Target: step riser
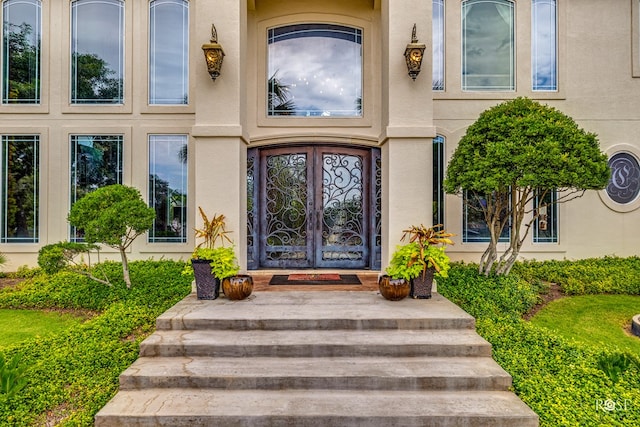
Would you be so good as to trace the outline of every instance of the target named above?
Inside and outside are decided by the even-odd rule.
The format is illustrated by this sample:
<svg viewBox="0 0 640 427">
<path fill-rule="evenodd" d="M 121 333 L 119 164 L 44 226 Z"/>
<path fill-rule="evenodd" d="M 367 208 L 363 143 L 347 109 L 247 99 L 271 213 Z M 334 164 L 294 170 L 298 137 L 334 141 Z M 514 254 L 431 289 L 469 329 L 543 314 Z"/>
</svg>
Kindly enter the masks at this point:
<svg viewBox="0 0 640 427">
<path fill-rule="evenodd" d="M 345 390 L 350 389 L 408 391 L 439 390 L 445 391 L 468 390 L 478 391 L 483 390 L 506 391 L 511 385 L 511 377 L 500 377 L 480 378 L 476 377 L 462 378 L 424 378 L 416 377 L 408 378 L 346 377 L 312 378 L 297 377 L 243 378 L 224 377 L 220 378 L 187 376 L 183 377 L 172 377 L 164 378 L 160 377 L 120 376 L 120 390 L 141 390 L 149 388 L 188 388 L 232 390 L 271 390 L 290 389 Z"/>
<path fill-rule="evenodd" d="M 179 319 L 166 318 L 157 320 L 156 324 L 157 330 L 236 330 L 240 331 L 255 330 L 381 330 L 429 330 L 458 329 L 471 330 L 475 328 L 475 320 L 470 318 L 450 319 L 368 319 L 364 320 L 358 319 L 296 319 L 292 320 L 282 319 L 270 319 L 250 320 L 238 319 L 230 320 L 208 319 Z"/>
<path fill-rule="evenodd" d="M 420 345 L 385 346 L 339 345 L 299 345 L 239 346 L 191 345 L 187 346 L 167 344 L 163 345 L 147 345 L 143 343 L 140 348 L 140 357 L 286 357 L 419 357 L 491 357 L 491 345 L 428 344 Z"/>
<path fill-rule="evenodd" d="M 186 416 L 154 417 L 150 420 L 142 417 L 110 417 L 106 419 L 96 418 L 95 427 L 206 427 L 214 426 L 236 427 L 263 427 L 284 426 L 307 427 L 330 426 L 353 427 L 442 427 L 463 426 L 486 427 L 538 427 L 538 420 L 522 417 L 493 417 L 471 416 L 459 417 L 451 416 L 431 417 L 402 416 L 378 417 L 346 417 L 334 416 L 292 417 L 284 415 L 282 416 L 260 417 L 230 416 L 212 416 L 206 417 Z"/>
</svg>

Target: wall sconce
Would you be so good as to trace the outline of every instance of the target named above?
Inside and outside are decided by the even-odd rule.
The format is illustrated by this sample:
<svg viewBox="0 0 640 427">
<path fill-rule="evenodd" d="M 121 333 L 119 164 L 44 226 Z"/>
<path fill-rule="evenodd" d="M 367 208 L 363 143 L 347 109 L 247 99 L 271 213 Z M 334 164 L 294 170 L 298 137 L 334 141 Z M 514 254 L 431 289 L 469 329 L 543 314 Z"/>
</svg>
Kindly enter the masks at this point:
<svg viewBox="0 0 640 427">
<path fill-rule="evenodd" d="M 411 43 L 407 44 L 404 55 L 405 57 L 409 76 L 415 81 L 416 77 L 417 77 L 421 70 L 421 65 L 426 45 L 422 43 L 418 43 L 418 40 L 416 36 L 416 25 L 414 22 L 412 33 L 412 38 Z"/>
<path fill-rule="evenodd" d="M 204 53 L 208 71 L 213 81 L 220 75 L 220 72 L 223 61 L 225 55 L 221 45 L 217 42 L 217 32 L 214 24 L 212 24 L 211 34 L 212 32 L 210 43 L 203 44 L 202 47 Z"/>
</svg>

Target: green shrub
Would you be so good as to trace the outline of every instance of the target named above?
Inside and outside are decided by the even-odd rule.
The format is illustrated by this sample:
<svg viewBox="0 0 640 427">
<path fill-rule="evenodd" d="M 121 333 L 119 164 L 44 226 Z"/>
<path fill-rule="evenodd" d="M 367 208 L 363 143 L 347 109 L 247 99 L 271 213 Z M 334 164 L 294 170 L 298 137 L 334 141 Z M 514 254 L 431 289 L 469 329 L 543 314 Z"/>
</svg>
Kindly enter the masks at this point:
<svg viewBox="0 0 640 427">
<path fill-rule="evenodd" d="M 495 317 L 506 317 L 519 318 L 536 304 L 539 299 L 539 287 L 531 284 L 521 279 L 516 275 L 487 277 L 479 273 L 476 265 L 453 264 L 454 266 L 450 270 L 447 278 L 437 278 L 438 292 L 463 308 L 476 318 Z"/>
<path fill-rule="evenodd" d="M 633 365 L 637 365 L 637 360 L 630 355 L 625 353 L 613 352 L 615 353 L 604 353 L 597 358 L 597 366 L 614 382 L 618 382 L 621 375 Z"/>
<path fill-rule="evenodd" d="M 115 285 L 111 287 L 100 285 L 84 276 L 73 272 L 63 271 L 50 276 L 40 275 L 26 280 L 20 289 L 0 294 L 0 307 L 31 308 L 53 307 L 97 310 L 101 313 L 88 321 L 73 327 L 58 335 L 34 339 L 3 350 L 8 360 L 18 356 L 26 379 L 24 386 L 9 399 L 0 394 L 0 425 L 21 426 L 38 426 L 52 423 L 46 418 L 53 415 L 58 421 L 57 426 L 92 426 L 94 416 L 117 391 L 119 374 L 138 358 L 139 343 L 154 330 L 156 318 L 191 291 L 191 280 L 181 274 L 184 263 L 175 261 L 136 261 L 131 263 L 131 275 L 137 284 L 131 290 L 127 289 L 122 277 L 120 264 L 112 262 L 96 265 L 99 272 L 110 277 Z"/>
<path fill-rule="evenodd" d="M 9 360 L 6 360 L 4 356 L 0 353 L 0 394 L 10 397 L 19 392 L 26 384 L 25 367 L 20 365 L 20 358 L 16 355 Z"/>
<path fill-rule="evenodd" d="M 621 258 L 617 257 L 605 257 L 603 258 L 593 258 L 575 261 L 532 261 L 517 263 L 512 271 L 529 281 L 545 281 L 559 284 L 566 295 L 603 294 L 621 294 L 640 295 L 640 257 Z"/>
</svg>

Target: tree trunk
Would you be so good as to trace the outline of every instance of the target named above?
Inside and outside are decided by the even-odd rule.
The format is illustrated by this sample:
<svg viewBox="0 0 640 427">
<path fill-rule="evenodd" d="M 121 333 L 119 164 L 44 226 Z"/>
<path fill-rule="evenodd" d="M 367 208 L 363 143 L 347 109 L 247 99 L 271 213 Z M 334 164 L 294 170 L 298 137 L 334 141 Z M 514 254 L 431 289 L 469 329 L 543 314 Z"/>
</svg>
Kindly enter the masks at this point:
<svg viewBox="0 0 640 427">
<path fill-rule="evenodd" d="M 119 249 L 120 251 L 122 263 L 123 273 L 124 280 L 129 290 L 131 287 L 131 283 L 128 263 L 125 251 L 125 248 L 121 247 Z"/>
</svg>

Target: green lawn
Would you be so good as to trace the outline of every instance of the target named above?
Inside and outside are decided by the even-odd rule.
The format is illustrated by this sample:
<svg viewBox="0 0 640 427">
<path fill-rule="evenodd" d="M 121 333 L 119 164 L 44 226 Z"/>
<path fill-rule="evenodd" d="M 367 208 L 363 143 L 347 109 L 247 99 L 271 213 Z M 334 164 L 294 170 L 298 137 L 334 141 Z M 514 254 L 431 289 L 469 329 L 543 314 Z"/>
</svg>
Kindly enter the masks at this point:
<svg viewBox="0 0 640 427">
<path fill-rule="evenodd" d="M 57 333 L 66 329 L 83 321 L 82 318 L 70 314 L 30 310 L 22 310 L 0 309 L 0 348 L 15 344 L 37 336 L 45 336 Z"/>
<path fill-rule="evenodd" d="M 625 327 L 630 325 L 632 317 L 640 313 L 640 296 L 618 295 L 585 295 L 581 296 L 568 297 L 553 301 L 533 317 L 531 321 L 534 325 L 544 327 L 552 330 L 563 337 L 599 347 L 615 346 L 622 350 L 630 351 L 635 354 L 640 354 L 640 338 L 632 336 L 625 332 Z"/>
</svg>

